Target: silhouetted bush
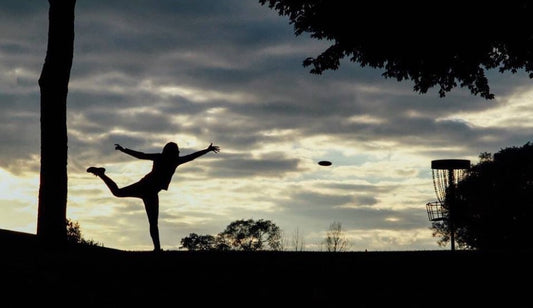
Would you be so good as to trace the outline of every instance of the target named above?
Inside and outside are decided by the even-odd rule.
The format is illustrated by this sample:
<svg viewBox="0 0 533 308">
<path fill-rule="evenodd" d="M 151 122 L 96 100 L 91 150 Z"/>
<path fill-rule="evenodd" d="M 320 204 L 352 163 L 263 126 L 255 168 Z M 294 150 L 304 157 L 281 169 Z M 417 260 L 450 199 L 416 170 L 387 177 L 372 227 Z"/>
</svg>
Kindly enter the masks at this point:
<svg viewBox="0 0 533 308">
<path fill-rule="evenodd" d="M 516 250 L 529 249 L 529 243 L 533 237 L 533 230 L 530 225 L 533 218 L 533 145 L 529 142 L 521 147 L 509 147 L 501 150 L 492 156 L 488 153 L 482 153 L 478 164 L 473 165 L 456 187 L 456 200 L 454 207 L 454 223 L 456 232 L 455 236 L 457 244 L 462 248 L 484 250 Z M 439 243 L 443 244 L 449 241 L 449 230 L 446 218 L 445 221 L 433 223 L 434 235 L 441 237 Z"/>
<path fill-rule="evenodd" d="M 67 232 L 67 242 L 73 244 L 80 244 L 92 246 L 98 246 L 102 247 L 105 246 L 101 243 L 95 242 L 95 241 L 91 239 L 91 240 L 84 239 L 82 236 L 81 229 L 79 223 L 70 219 L 67 219 L 67 223 L 66 225 L 67 229 L 66 234 Z"/>
</svg>

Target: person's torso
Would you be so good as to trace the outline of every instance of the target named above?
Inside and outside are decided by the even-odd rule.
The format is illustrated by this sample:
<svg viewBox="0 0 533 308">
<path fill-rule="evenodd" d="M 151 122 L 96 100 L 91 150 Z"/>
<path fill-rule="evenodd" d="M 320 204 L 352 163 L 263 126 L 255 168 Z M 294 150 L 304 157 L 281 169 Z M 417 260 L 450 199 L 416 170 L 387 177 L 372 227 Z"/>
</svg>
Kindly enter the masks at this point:
<svg viewBox="0 0 533 308">
<path fill-rule="evenodd" d="M 145 176 L 146 179 L 151 181 L 156 187 L 162 189 L 167 190 L 168 188 L 174 173 L 179 164 L 179 156 L 175 159 L 164 159 L 162 155 L 158 155 L 158 156 L 155 160 L 154 158 L 151 172 Z"/>
</svg>

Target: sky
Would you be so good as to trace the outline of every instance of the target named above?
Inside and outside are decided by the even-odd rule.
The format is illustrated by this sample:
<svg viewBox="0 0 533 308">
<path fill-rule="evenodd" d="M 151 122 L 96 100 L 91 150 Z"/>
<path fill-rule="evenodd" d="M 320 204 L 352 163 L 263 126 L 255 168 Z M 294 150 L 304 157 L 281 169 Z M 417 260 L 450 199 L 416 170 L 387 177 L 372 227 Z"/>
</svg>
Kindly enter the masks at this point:
<svg viewBox="0 0 533 308">
<path fill-rule="evenodd" d="M 67 218 L 79 222 L 83 237 L 113 248 L 128 250 L 152 250 L 148 222 L 141 199 L 113 197 L 100 179 L 85 171 L 90 166 L 104 167 L 120 187 L 134 183 L 151 170 L 151 164 L 115 150 L 114 144 L 147 153 L 159 153 L 167 142 L 177 142 L 183 156 L 206 148 L 211 143 L 220 147 L 220 153 L 211 153 L 178 167 L 168 190 L 160 193 L 159 229 L 163 250 L 178 250 L 181 239 L 192 233 L 214 236 L 239 219 L 270 220 L 282 229 L 286 250 L 293 250 L 293 240 L 298 237 L 307 251 L 324 250 L 323 242 L 331 223 L 339 222 L 352 251 L 433 250 L 450 248 L 437 245 L 424 205 L 436 200 L 430 161 L 437 159 L 468 159 L 477 164 L 480 152 L 496 153 L 503 148 L 523 145 L 531 140 L 533 86 L 526 73 L 487 72 L 495 100 L 486 100 L 458 87 L 442 99 L 435 88 L 422 95 L 413 91 L 413 82 L 384 79 L 380 69 L 364 68 L 345 59 L 338 70 L 314 76 L 302 63 L 305 58 L 316 56 L 330 45 L 304 34 L 296 36 L 288 20 L 255 0 L 196 0 L 130 1 L 78 0 L 76 7 L 74 55 L 67 105 L 68 149 L 68 195 Z M 4 0 L 0 5 L 0 228 L 36 234 L 40 154 L 40 108 L 38 80 L 46 52 L 48 21 L 48 1 Z M 329 159 L 333 164 L 324 168 L 316 162 Z"/>
</svg>

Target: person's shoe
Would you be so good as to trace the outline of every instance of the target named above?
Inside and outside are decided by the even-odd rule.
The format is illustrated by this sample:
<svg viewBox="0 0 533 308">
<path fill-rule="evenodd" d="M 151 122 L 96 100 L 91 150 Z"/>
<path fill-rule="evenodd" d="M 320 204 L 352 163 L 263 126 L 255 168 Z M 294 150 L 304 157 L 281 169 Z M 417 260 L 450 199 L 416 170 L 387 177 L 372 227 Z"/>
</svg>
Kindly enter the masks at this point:
<svg viewBox="0 0 533 308">
<path fill-rule="evenodd" d="M 94 174 L 96 176 L 100 176 L 104 174 L 106 170 L 104 169 L 106 168 L 98 167 L 89 167 L 87 170 L 87 172 Z"/>
</svg>

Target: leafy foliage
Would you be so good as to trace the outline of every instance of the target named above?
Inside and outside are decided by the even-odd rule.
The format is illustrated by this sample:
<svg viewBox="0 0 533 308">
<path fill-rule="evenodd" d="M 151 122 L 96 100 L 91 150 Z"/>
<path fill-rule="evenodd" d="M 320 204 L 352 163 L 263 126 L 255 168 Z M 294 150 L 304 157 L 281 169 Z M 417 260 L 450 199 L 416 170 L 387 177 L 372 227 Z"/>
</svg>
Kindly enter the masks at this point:
<svg viewBox="0 0 533 308">
<path fill-rule="evenodd" d="M 488 153 L 481 153 L 479 163 L 471 167 L 464 179 L 458 183 L 456 190 L 457 201 L 455 206 L 454 223 L 456 231 L 455 239 L 459 247 L 482 250 L 515 250 L 530 249 L 528 244 L 533 236 L 533 230 L 530 226 L 533 215 L 533 146 L 530 142 L 521 147 L 511 147 L 503 149 L 492 156 Z M 449 229 L 446 221 L 433 223 L 434 236 L 441 236 L 439 243 L 443 244 L 449 241 Z"/>
<path fill-rule="evenodd" d="M 199 235 L 195 233 L 191 233 L 186 237 L 181 239 L 181 244 L 180 248 L 186 249 L 190 251 L 203 250 L 213 250 L 217 249 L 217 244 L 216 237 L 209 235 Z"/>
<path fill-rule="evenodd" d="M 393 2 L 371 1 L 360 2 L 321 0 L 259 0 L 261 5 L 266 5 L 283 16 L 288 16 L 297 36 L 308 32 L 312 38 L 331 41 L 331 45 L 318 56 L 304 59 L 304 66 L 311 66 L 311 73 L 320 74 L 327 70 L 339 69 L 341 59 L 346 57 L 362 66 L 384 69 L 383 76 L 387 78 L 395 78 L 399 81 L 411 79 L 414 83 L 414 91 L 425 93 L 434 86 L 440 86 L 439 95 L 443 97 L 456 86 L 467 87 L 472 94 L 488 99 L 493 98 L 485 72 L 498 67 L 500 72 L 524 70 L 533 78 L 533 29 L 528 24 L 533 11 L 533 4 L 528 1 L 486 2 L 445 1 L 437 5 L 420 2 L 397 1 Z M 506 18 L 505 23 L 499 18 Z"/>
<path fill-rule="evenodd" d="M 67 242 L 73 244 L 80 244 L 92 246 L 102 246 L 103 248 L 103 244 L 96 242 L 92 240 L 88 240 L 83 238 L 79 222 L 75 221 L 72 220 L 67 218 L 66 226 L 66 230 Z"/>
<path fill-rule="evenodd" d="M 72 221 L 71 219 L 67 219 L 67 225 L 66 223 L 67 231 L 67 241 L 70 243 L 81 243 L 82 239 L 80 226 L 78 222 L 76 221 Z"/>
<path fill-rule="evenodd" d="M 269 250 L 281 250 L 282 246 L 281 236 L 281 232 L 280 228 L 270 221 L 261 219 L 256 221 L 252 219 L 245 220 L 243 219 L 232 222 L 225 230 L 216 236 L 206 235 L 199 235 L 195 233 L 191 233 L 186 237 L 182 239 L 180 248 L 184 248 L 188 250 L 241 250 L 246 251 Z"/>
<path fill-rule="evenodd" d="M 349 248 L 350 244 L 346 237 L 342 228 L 342 222 L 334 222 L 330 224 L 330 225 L 325 238 L 324 243 L 328 252 L 340 252 L 345 251 Z"/>
<path fill-rule="evenodd" d="M 281 229 L 269 220 L 260 219 L 256 221 L 252 219 L 245 220 L 243 219 L 231 223 L 226 228 L 219 236 L 223 242 L 234 249 L 247 251 L 264 250 L 281 250 Z"/>
</svg>

